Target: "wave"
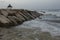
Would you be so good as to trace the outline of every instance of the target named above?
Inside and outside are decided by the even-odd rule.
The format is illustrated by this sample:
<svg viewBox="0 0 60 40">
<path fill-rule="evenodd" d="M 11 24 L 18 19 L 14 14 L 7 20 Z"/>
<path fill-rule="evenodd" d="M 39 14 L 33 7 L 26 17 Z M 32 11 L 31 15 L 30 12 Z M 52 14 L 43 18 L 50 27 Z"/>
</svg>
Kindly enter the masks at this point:
<svg viewBox="0 0 60 40">
<path fill-rule="evenodd" d="M 52 36 L 60 35 L 60 28 L 57 28 L 59 27 L 52 25 L 55 23 L 52 24 L 50 21 L 49 23 L 45 21 L 41 21 L 38 17 L 37 19 L 30 21 L 25 22 L 21 25 L 16 28 L 24 27 L 27 28 L 31 28 L 36 27 L 41 28 L 41 31 L 46 32 L 50 32 Z M 55 25 L 57 25 L 56 23 Z"/>
<path fill-rule="evenodd" d="M 36 28 L 40 28 L 42 32 L 50 32 L 52 36 L 57 36 L 60 35 L 60 16 L 54 15 L 53 14 L 47 14 L 47 13 L 45 14 L 44 16 L 39 16 L 42 17 L 42 19 L 36 18 L 35 20 L 28 21 L 24 22 L 22 25 L 20 25 L 15 28 L 20 28 L 20 27 L 23 27 L 23 28 L 33 28 L 36 27 Z M 59 22 L 57 22 L 59 20 Z M 54 20 L 56 20 L 54 21 Z M 47 14 L 47 15 L 46 14 Z M 53 20 L 53 21 L 52 20 Z"/>
</svg>

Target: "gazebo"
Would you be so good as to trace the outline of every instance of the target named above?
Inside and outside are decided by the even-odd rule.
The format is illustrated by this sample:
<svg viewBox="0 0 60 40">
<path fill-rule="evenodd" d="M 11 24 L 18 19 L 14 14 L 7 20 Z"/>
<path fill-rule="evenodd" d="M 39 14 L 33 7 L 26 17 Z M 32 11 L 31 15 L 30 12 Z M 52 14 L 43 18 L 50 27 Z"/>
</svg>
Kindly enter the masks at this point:
<svg viewBox="0 0 60 40">
<path fill-rule="evenodd" d="M 8 9 L 12 9 L 12 7 L 10 3 L 7 7 Z"/>
</svg>

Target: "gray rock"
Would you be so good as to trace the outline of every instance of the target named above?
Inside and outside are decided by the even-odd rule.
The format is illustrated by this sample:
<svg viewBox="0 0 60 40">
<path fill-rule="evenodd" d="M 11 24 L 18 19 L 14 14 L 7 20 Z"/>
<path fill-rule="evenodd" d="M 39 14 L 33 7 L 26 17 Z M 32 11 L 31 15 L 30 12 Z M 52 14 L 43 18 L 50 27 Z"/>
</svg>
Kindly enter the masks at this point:
<svg viewBox="0 0 60 40">
<path fill-rule="evenodd" d="M 36 18 L 40 16 L 40 14 L 38 12 L 34 11 L 30 11 L 22 9 L 0 9 L 0 27 L 5 26 L 3 27 L 7 27 L 15 25 L 21 24 L 25 21 L 28 21 Z"/>
</svg>

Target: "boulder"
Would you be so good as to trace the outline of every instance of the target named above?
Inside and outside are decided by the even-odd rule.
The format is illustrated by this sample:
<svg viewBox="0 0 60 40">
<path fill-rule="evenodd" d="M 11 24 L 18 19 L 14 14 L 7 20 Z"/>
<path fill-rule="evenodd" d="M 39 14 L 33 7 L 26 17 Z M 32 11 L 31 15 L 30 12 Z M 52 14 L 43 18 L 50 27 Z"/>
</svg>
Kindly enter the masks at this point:
<svg viewBox="0 0 60 40">
<path fill-rule="evenodd" d="M 23 22 L 25 19 L 25 18 L 19 14 L 17 13 L 15 14 L 17 18 L 21 19 Z"/>
<path fill-rule="evenodd" d="M 9 20 L 9 19 L 2 15 L 0 15 L 0 22 L 5 24 L 6 23 L 12 22 Z"/>
<path fill-rule="evenodd" d="M 7 17 L 8 16 L 8 12 L 3 10 L 2 9 L 1 14 Z"/>
<path fill-rule="evenodd" d="M 21 24 L 25 21 L 30 21 L 28 20 L 34 19 L 40 16 L 40 13 L 36 12 L 37 11 L 32 11 L 21 9 L 0 9 L 0 27 L 4 27 L 2 26 L 6 27 L 15 26 Z"/>
</svg>

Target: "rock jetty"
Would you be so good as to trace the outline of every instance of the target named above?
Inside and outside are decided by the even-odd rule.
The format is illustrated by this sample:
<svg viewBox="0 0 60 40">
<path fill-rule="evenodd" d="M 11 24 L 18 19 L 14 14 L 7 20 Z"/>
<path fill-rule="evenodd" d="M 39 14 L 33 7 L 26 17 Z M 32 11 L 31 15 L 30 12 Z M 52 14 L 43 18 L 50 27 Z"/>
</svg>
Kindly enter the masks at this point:
<svg viewBox="0 0 60 40">
<path fill-rule="evenodd" d="M 35 11 L 26 10 L 22 9 L 0 9 L 0 27 L 6 27 L 15 26 L 21 24 L 25 21 L 26 21 L 37 18 L 38 17 L 41 15 L 43 15 Z"/>
</svg>

